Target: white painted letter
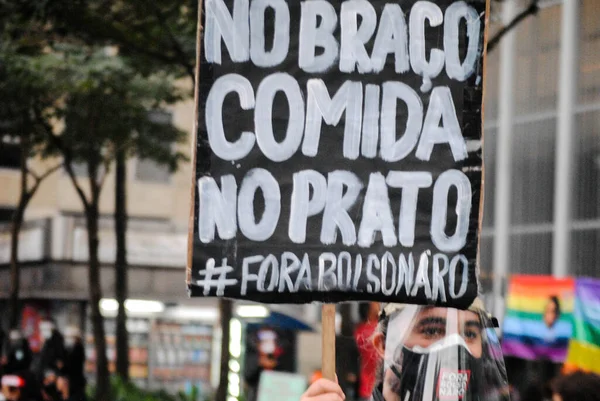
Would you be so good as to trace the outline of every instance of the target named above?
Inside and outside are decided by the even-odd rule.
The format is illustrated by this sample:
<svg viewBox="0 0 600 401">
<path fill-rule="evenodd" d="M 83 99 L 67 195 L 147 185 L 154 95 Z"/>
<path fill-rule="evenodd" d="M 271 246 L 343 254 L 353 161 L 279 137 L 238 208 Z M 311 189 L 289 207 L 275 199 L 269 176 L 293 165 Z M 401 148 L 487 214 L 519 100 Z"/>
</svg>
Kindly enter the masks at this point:
<svg viewBox="0 0 600 401">
<path fill-rule="evenodd" d="M 362 247 L 369 247 L 374 244 L 376 232 L 381 232 L 383 242 L 386 247 L 391 247 L 397 245 L 397 239 L 393 222 L 393 217 L 390 204 L 387 186 L 384 176 L 380 173 L 371 173 L 363 205 L 362 216 L 358 237 L 358 245 Z"/>
<path fill-rule="evenodd" d="M 389 171 L 386 181 L 389 186 L 395 188 L 402 188 L 402 192 L 399 217 L 398 238 L 401 245 L 407 247 L 412 247 L 414 244 L 416 217 L 418 194 L 420 188 L 427 188 L 431 186 L 432 182 L 432 174 L 428 172 L 411 172 Z"/>
<path fill-rule="evenodd" d="M 370 40 L 377 26 L 377 16 L 375 10 L 368 0 L 348 0 L 341 3 L 341 44 L 339 70 L 348 73 L 354 72 L 357 64 L 359 73 L 367 73 L 372 71 L 371 61 L 364 45 Z M 358 27 L 358 16 L 362 17 L 360 27 Z"/>
<path fill-rule="evenodd" d="M 447 9 L 445 14 L 444 33 L 444 49 L 446 57 L 446 70 L 448 77 L 459 81 L 463 81 L 470 77 L 475 70 L 475 66 L 479 53 L 479 41 L 481 25 L 480 17 L 475 9 L 469 6 L 462 0 L 451 5 Z M 459 53 L 460 40 L 459 36 L 460 28 L 460 24 L 463 17 L 466 21 L 468 42 L 466 58 L 462 64 Z"/>
<path fill-rule="evenodd" d="M 462 297 L 466 292 L 468 284 L 468 259 L 463 254 L 458 254 L 453 257 L 450 263 L 449 284 L 449 288 L 450 296 L 454 299 Z M 455 293 L 456 277 L 456 272 L 457 266 L 460 261 L 462 265 L 462 276 L 461 285 L 459 289 L 458 293 Z"/>
<path fill-rule="evenodd" d="M 276 73 L 267 77 L 262 81 L 257 90 L 255 116 L 254 116 L 256 135 L 256 139 L 260 148 L 266 157 L 275 162 L 281 162 L 290 158 L 298 149 L 302 140 L 304 121 L 304 103 L 301 91 L 296 80 L 290 75 L 286 73 Z M 275 96 L 278 91 L 284 92 L 288 103 L 289 111 L 288 124 L 285 139 L 280 143 L 275 140 L 273 129 L 273 103 Z"/>
<path fill-rule="evenodd" d="M 322 253 L 319 257 L 319 265 L 318 288 L 319 291 L 329 291 L 334 290 L 337 285 L 336 266 L 337 268 L 336 258 L 335 254 L 327 252 L 328 253 Z M 325 269 L 325 262 L 329 262 L 329 268 Z M 325 279 L 326 277 L 330 278 L 326 281 Z"/>
<path fill-rule="evenodd" d="M 382 289 L 383 295 L 392 295 L 396 286 L 396 281 L 398 273 L 396 263 L 391 253 L 387 251 L 383 256 L 381 262 Z M 389 281 L 393 284 L 388 288 L 386 283 L 388 280 L 388 263 L 392 271 L 392 275 Z"/>
<path fill-rule="evenodd" d="M 223 0 L 206 0 L 205 7 L 206 14 L 205 21 L 204 38 L 205 54 L 206 60 L 210 63 L 221 64 L 221 40 L 223 40 L 229 52 L 232 61 L 237 62 L 244 62 L 249 60 L 249 0 L 234 0 L 233 5 L 233 16 L 232 16 Z"/>
<path fill-rule="evenodd" d="M 337 15 L 335 9 L 328 1 L 321 0 L 301 1 L 301 17 L 299 37 L 299 51 L 298 60 L 300 68 L 309 73 L 320 73 L 324 72 L 332 66 L 338 56 L 339 46 L 333 34 L 337 24 Z M 323 53 L 319 55 L 315 55 L 317 46 L 323 48 Z M 320 26 L 317 25 L 320 17 Z"/>
<path fill-rule="evenodd" d="M 213 177 L 207 176 L 201 177 L 198 181 L 199 200 L 198 223 L 198 232 L 201 243 L 209 243 L 213 241 L 215 236 L 215 224 L 220 238 L 226 240 L 234 238 L 237 231 L 236 215 L 237 193 L 237 185 L 233 175 L 226 175 L 221 177 L 221 184 L 222 190 L 220 190 Z"/>
<path fill-rule="evenodd" d="M 372 293 L 377 293 L 380 291 L 381 285 L 379 277 L 373 273 L 373 268 L 380 270 L 381 266 L 380 261 L 377 256 L 373 254 L 369 254 L 367 258 L 367 268 L 366 266 L 367 274 L 367 278 L 369 282 L 367 285 L 367 292 Z"/>
<path fill-rule="evenodd" d="M 238 207 L 238 217 L 239 227 L 243 234 L 249 239 L 255 241 L 264 241 L 270 238 L 276 229 L 280 214 L 281 205 L 280 202 L 280 190 L 279 185 L 271 173 L 266 170 L 260 168 L 256 168 L 248 171 L 242 182 L 239 194 Z M 256 223 L 256 217 L 254 213 L 254 200 L 256 192 L 259 187 L 261 189 L 264 199 L 264 210 L 260 222 Z"/>
<path fill-rule="evenodd" d="M 252 256 L 243 258 L 242 267 L 242 280 L 240 294 L 245 296 L 247 292 L 247 286 L 249 281 L 254 281 L 254 282 L 258 281 L 258 274 L 253 274 L 249 272 L 249 264 L 260 263 L 264 260 L 264 257 L 260 255 L 256 255 Z"/>
<path fill-rule="evenodd" d="M 472 193 L 470 181 L 464 173 L 458 170 L 447 170 L 438 177 L 434 186 L 431 225 L 431 237 L 434 244 L 440 251 L 447 252 L 457 252 L 465 246 L 467 238 L 472 199 Z M 456 206 L 457 224 L 454 234 L 449 237 L 445 234 L 447 219 L 448 197 L 449 190 L 453 185 L 457 190 L 457 202 Z"/>
<path fill-rule="evenodd" d="M 432 296 L 430 284 L 428 276 L 429 257 L 432 253 L 428 250 L 421 254 L 418 268 L 411 296 L 414 297 L 417 295 L 420 288 L 423 287 L 425 292 L 426 299 L 431 299 Z"/>
<path fill-rule="evenodd" d="M 387 57 L 389 53 L 394 53 L 395 59 L 395 72 L 399 74 L 407 72 L 410 68 L 408 48 L 408 38 L 406 21 L 402 10 L 399 4 L 386 4 L 380 18 L 380 23 L 374 44 L 371 59 L 373 72 L 381 72 L 385 65 Z"/>
<path fill-rule="evenodd" d="M 307 109 L 305 137 L 302 150 L 304 155 L 313 157 L 317 155 L 320 138 L 322 119 L 326 124 L 336 126 L 345 110 L 345 115 L 343 153 L 344 157 L 355 160 L 359 155 L 362 117 L 362 84 L 358 82 L 346 81 L 338 90 L 332 100 L 322 79 L 310 79 L 307 84 Z"/>
<path fill-rule="evenodd" d="M 423 119 L 423 107 L 420 98 L 414 90 L 404 83 L 391 81 L 383 84 L 383 96 L 381 112 L 381 138 L 380 151 L 382 159 L 388 162 L 396 162 L 408 156 L 418 142 Z M 408 114 L 406 130 L 400 139 L 396 140 L 397 100 L 400 99 L 406 103 L 408 110 Z"/>
<path fill-rule="evenodd" d="M 363 186 L 360 180 L 356 175 L 348 171 L 338 170 L 328 174 L 327 200 L 323 215 L 320 239 L 322 243 L 327 245 L 334 244 L 337 238 L 337 231 L 338 227 L 342 236 L 342 241 L 344 245 L 350 246 L 356 244 L 356 231 L 353 221 L 348 212 L 348 211 L 355 203 Z M 344 194 L 344 187 L 347 188 Z"/>
<path fill-rule="evenodd" d="M 380 105 L 380 85 L 367 84 L 365 87 L 365 95 L 362 132 L 362 155 L 367 158 L 375 158 L 377 154 L 377 149 L 379 133 Z"/>
<path fill-rule="evenodd" d="M 437 77 L 444 67 L 444 52 L 439 49 L 431 49 L 429 57 L 429 62 L 426 52 L 425 27 L 425 20 L 429 21 L 429 25 L 432 27 L 440 26 L 443 22 L 443 15 L 439 6 L 429 1 L 418 1 L 413 6 L 410 13 L 410 60 L 414 72 L 423 77 L 423 84 L 420 89 L 423 93 L 427 92 L 431 89 L 432 85 L 431 79 Z"/>
<path fill-rule="evenodd" d="M 245 78 L 236 74 L 228 74 L 218 78 L 213 84 L 207 98 L 205 113 L 205 118 L 208 137 L 211 148 L 215 155 L 224 160 L 232 161 L 241 159 L 248 155 L 254 145 L 255 139 L 253 132 L 243 132 L 238 140 L 232 143 L 227 140 L 224 132 L 222 107 L 224 100 L 227 94 L 234 92 L 238 94 L 241 108 L 247 110 L 254 108 L 254 93 L 251 83 Z"/>
<path fill-rule="evenodd" d="M 445 290 L 444 281 L 443 277 L 448 273 L 449 267 L 449 258 L 444 254 L 435 254 L 433 257 L 433 267 L 432 286 L 433 300 L 437 301 L 439 293 L 441 301 L 446 302 L 446 295 Z"/>
<path fill-rule="evenodd" d="M 250 54 L 252 62 L 257 66 L 262 67 L 273 67 L 281 63 L 287 55 L 289 48 L 290 34 L 289 30 L 290 22 L 290 16 L 289 9 L 285 0 L 253 0 L 250 9 L 250 24 L 251 28 L 250 49 Z M 274 12 L 274 22 L 273 45 L 272 49 L 268 52 L 265 48 L 265 12 L 268 7 L 272 8 Z"/>
<path fill-rule="evenodd" d="M 306 229 L 308 217 L 313 216 L 323 211 L 326 202 L 327 186 L 327 182 L 324 176 L 316 171 L 312 170 L 304 170 L 293 174 L 293 189 L 291 197 L 291 203 L 288 233 L 290 239 L 295 243 L 304 243 L 306 238 Z M 310 200 L 310 190 L 311 186 L 313 195 Z"/>
<path fill-rule="evenodd" d="M 459 161 L 467 158 L 467 147 L 460 128 L 455 107 L 449 87 L 435 87 L 432 92 L 419 143 L 416 153 L 416 157 L 425 161 L 429 161 L 433 148 L 434 144 L 448 143 L 452 152 L 455 161 Z"/>
</svg>

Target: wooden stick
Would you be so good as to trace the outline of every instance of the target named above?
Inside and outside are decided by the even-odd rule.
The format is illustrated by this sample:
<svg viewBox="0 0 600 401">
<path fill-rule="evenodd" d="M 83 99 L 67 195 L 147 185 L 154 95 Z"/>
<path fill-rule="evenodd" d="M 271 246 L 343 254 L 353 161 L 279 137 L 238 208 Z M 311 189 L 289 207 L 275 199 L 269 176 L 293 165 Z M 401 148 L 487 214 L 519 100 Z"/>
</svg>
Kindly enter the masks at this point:
<svg viewBox="0 0 600 401">
<path fill-rule="evenodd" d="M 336 311 L 335 304 L 323 304 L 322 309 L 322 374 L 324 378 L 334 381 L 336 380 L 336 373 L 335 346 L 336 342 L 335 323 L 335 319 Z"/>
<path fill-rule="evenodd" d="M 196 58 L 194 88 L 194 113 L 193 130 L 191 136 L 191 182 L 190 205 L 190 209 L 188 225 L 188 242 L 186 276 L 186 281 L 188 285 L 191 283 L 193 256 L 195 213 L 196 173 L 197 164 L 196 162 L 198 127 L 200 107 L 199 102 L 199 83 L 200 77 L 201 55 L 202 22 L 201 18 L 202 14 L 202 0 L 198 0 L 197 24 L 196 37 Z"/>
</svg>

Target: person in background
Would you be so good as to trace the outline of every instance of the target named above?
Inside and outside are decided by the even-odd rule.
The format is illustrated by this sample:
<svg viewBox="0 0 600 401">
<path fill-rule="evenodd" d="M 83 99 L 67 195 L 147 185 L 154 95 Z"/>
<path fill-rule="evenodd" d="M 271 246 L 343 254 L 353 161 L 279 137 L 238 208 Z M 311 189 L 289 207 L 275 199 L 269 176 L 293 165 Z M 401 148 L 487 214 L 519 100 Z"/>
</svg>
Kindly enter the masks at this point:
<svg viewBox="0 0 600 401">
<path fill-rule="evenodd" d="M 70 382 L 69 376 L 64 369 L 58 373 L 56 381 L 56 386 L 59 398 L 57 399 L 60 401 L 82 401 L 85 394 L 77 395 L 73 394 L 71 391 L 72 386 Z"/>
<path fill-rule="evenodd" d="M 545 307 L 544 312 L 543 318 L 545 323 L 548 328 L 552 328 L 560 317 L 561 313 L 560 302 L 557 296 L 553 296 L 549 298 L 549 299 Z"/>
<path fill-rule="evenodd" d="M 375 302 L 368 302 L 359 304 L 359 311 L 361 322 L 357 326 L 355 330 L 354 336 L 360 357 L 360 365 L 358 383 L 358 394 L 359 400 L 368 400 L 371 396 L 375 384 L 377 364 L 379 357 L 373 343 L 372 338 L 378 325 L 379 304 Z"/>
<path fill-rule="evenodd" d="M 46 320 L 40 323 L 40 331 L 44 341 L 42 349 L 40 353 L 39 361 L 36 372 L 39 381 L 43 381 L 48 370 L 56 371 L 64 367 L 65 355 L 64 339 L 60 332 L 56 329 L 55 324 L 51 321 Z"/>
<path fill-rule="evenodd" d="M 378 401 L 509 401 L 509 387 L 499 341 L 495 332 L 493 321 L 483 308 L 483 303 L 478 298 L 467 310 L 430 306 L 387 304 L 381 313 L 377 331 L 373 337 L 373 342 L 379 356 L 379 363 L 376 385 L 370 400 Z M 345 401 L 345 395 L 337 383 L 322 379 L 314 383 L 302 396 L 301 401 Z"/>
<path fill-rule="evenodd" d="M 32 362 L 32 353 L 27 339 L 23 337 L 22 333 L 16 329 L 10 330 L 7 351 L 4 361 L 4 373 L 9 374 L 21 371 L 29 370 Z"/>
<path fill-rule="evenodd" d="M 42 396 L 35 378 L 31 372 L 26 371 L 4 375 L 1 380 L 2 389 L 2 393 L 6 400 L 7 401 L 42 401 Z"/>
<path fill-rule="evenodd" d="M 60 395 L 57 386 L 57 371 L 50 369 L 46 370 L 42 384 L 42 394 L 44 401 L 60 401 Z"/>
<path fill-rule="evenodd" d="M 68 393 L 78 400 L 85 400 L 85 392 L 86 380 L 84 371 L 85 359 L 85 350 L 81 336 L 80 330 L 74 326 L 68 326 L 65 331 L 65 365 L 61 373 L 65 373 L 61 377 L 64 379 L 68 379 L 67 381 L 70 387 Z"/>
<path fill-rule="evenodd" d="M 592 373 L 576 372 L 568 375 L 562 375 L 553 380 L 550 385 L 552 393 L 552 401 L 600 401 L 600 376 Z"/>
</svg>

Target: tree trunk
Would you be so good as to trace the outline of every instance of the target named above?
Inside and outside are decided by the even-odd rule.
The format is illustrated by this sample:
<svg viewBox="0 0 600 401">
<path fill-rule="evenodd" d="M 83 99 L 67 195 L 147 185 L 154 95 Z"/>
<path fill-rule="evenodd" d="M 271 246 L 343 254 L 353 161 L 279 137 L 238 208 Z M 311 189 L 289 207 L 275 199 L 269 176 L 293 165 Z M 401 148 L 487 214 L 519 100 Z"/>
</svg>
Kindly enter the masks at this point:
<svg viewBox="0 0 600 401">
<path fill-rule="evenodd" d="M 119 377 L 125 382 L 129 381 L 129 355 L 128 334 L 126 325 L 127 319 L 125 304 L 127 297 L 128 280 L 127 275 L 126 244 L 127 219 L 126 200 L 126 155 L 124 150 L 118 150 L 116 156 L 115 215 L 114 213 L 115 225 L 116 247 L 115 274 L 115 285 L 116 299 L 119 304 L 116 325 L 116 371 Z"/>
<path fill-rule="evenodd" d="M 27 157 L 29 153 L 29 145 L 28 136 L 24 134 L 21 138 L 20 183 L 20 195 L 17 207 L 12 217 L 11 238 L 10 271 L 11 290 L 10 290 L 8 324 L 10 330 L 17 327 L 20 308 L 19 305 L 20 279 L 20 268 L 18 259 L 19 237 L 24 219 L 24 213 L 30 198 L 27 186 L 27 177 L 28 173 L 27 166 Z"/>
<path fill-rule="evenodd" d="M 18 259 L 19 237 L 23 221 L 25 207 L 22 199 L 24 194 L 22 193 L 17 209 L 14 213 L 11 230 L 11 244 L 10 267 L 10 277 L 11 285 L 9 303 L 9 329 L 13 329 L 17 328 L 19 317 L 20 306 L 19 303 L 20 281 L 20 268 Z"/>
<path fill-rule="evenodd" d="M 220 375 L 219 384 L 216 395 L 216 401 L 226 401 L 227 397 L 229 365 L 230 355 L 229 351 L 230 333 L 230 321 L 232 317 L 232 301 L 227 299 L 219 299 L 220 319 L 220 323 L 222 331 L 221 348 Z"/>
<path fill-rule="evenodd" d="M 100 311 L 101 290 L 100 275 L 100 266 L 98 254 L 99 241 L 98 236 L 99 212 L 97 191 L 92 190 L 92 193 L 96 192 L 86 211 L 86 217 L 88 236 L 89 258 L 89 269 L 88 274 L 90 297 L 91 314 L 96 355 L 96 401 L 110 401 L 110 381 L 108 367 L 108 362 L 106 352 L 106 345 L 105 332 L 103 318 Z"/>
</svg>

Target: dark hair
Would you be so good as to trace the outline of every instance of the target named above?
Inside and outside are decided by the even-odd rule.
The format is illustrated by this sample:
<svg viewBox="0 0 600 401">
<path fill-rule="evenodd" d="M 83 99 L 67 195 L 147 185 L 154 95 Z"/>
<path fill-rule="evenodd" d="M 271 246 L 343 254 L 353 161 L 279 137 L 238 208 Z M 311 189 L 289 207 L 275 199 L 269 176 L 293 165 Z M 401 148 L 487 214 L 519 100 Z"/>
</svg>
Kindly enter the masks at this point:
<svg viewBox="0 0 600 401">
<path fill-rule="evenodd" d="M 600 376 L 592 373 L 577 372 L 567 375 L 562 375 L 553 380 L 550 386 L 553 392 L 561 396 L 564 401 L 600 401 Z"/>
<path fill-rule="evenodd" d="M 557 318 L 560 317 L 561 313 L 561 308 L 559 298 L 556 296 L 552 296 L 549 298 L 550 302 L 554 303 L 556 310 L 556 314 Z"/>
<path fill-rule="evenodd" d="M 371 307 L 371 303 L 369 302 L 363 302 L 359 303 L 358 308 L 359 316 L 362 322 L 367 321 L 369 318 L 370 311 Z"/>
<path fill-rule="evenodd" d="M 381 333 L 383 336 L 384 345 L 387 338 L 387 331 L 390 318 L 391 317 L 383 313 L 380 317 L 376 331 L 376 333 Z M 384 362 L 382 358 L 380 358 L 377 364 L 376 373 L 376 387 L 383 383 L 384 377 Z"/>
</svg>

